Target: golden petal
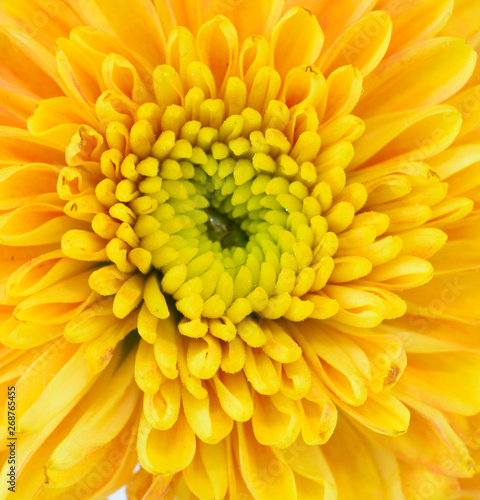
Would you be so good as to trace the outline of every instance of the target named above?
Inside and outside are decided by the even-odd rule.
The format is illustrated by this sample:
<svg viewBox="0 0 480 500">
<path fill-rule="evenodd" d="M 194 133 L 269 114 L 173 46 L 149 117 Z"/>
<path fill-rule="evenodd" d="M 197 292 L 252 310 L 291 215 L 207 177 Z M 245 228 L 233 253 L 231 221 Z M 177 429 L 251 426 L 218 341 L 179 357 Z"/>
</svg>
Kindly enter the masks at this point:
<svg viewBox="0 0 480 500">
<path fill-rule="evenodd" d="M 324 36 L 317 20 L 314 15 L 304 8 L 296 7 L 287 12 L 277 23 L 272 31 L 271 40 L 271 48 L 274 64 L 281 76 L 285 76 L 291 68 L 305 64 L 313 64 L 318 57 L 323 46 Z"/>
<path fill-rule="evenodd" d="M 123 7 L 104 0 L 88 0 L 77 5 L 82 15 L 87 19 L 89 24 L 100 30 L 116 36 L 151 70 L 165 57 L 165 36 L 152 3 L 145 0 L 135 0 L 128 5 Z M 131 20 L 128 24 L 124 22 L 125 18 Z"/>
<path fill-rule="evenodd" d="M 376 8 L 386 11 L 392 17 L 393 25 L 393 29 L 392 40 L 389 46 L 388 54 L 392 54 L 407 46 L 419 41 L 431 38 L 436 35 L 443 28 L 450 18 L 456 1 L 448 0 L 424 0 L 406 3 L 401 6 L 401 8 L 387 0 L 381 0 L 377 3 Z"/>
<path fill-rule="evenodd" d="M 32 431 L 40 428 L 55 418 L 74 401 L 78 401 L 95 382 L 96 376 L 91 374 L 88 370 L 84 358 L 86 346 L 74 347 L 61 338 L 51 346 L 44 356 L 31 365 L 17 383 L 17 390 L 23 394 L 18 400 L 17 425 L 20 432 Z M 64 390 L 65 385 L 69 386 L 68 390 Z M 53 394 L 57 394 L 52 400 Z"/>
<path fill-rule="evenodd" d="M 322 451 L 328 463 L 336 484 L 339 498 L 361 498 L 361 495 L 367 495 L 367 498 L 376 498 L 388 500 L 394 500 L 403 498 L 402 485 L 397 460 L 388 448 L 382 448 L 377 444 L 368 439 L 364 431 L 360 430 L 344 417 L 339 419 L 337 430 L 328 443 L 322 446 Z M 352 475 L 363 477 L 363 481 L 351 481 Z M 356 449 L 356 453 L 351 453 L 352 449 Z M 349 467 L 344 467 L 347 460 Z M 394 441 L 390 437 L 389 442 Z"/>
<path fill-rule="evenodd" d="M 183 476 L 190 490 L 200 498 L 208 498 L 214 500 L 224 500 L 228 487 L 228 470 L 227 449 L 225 441 L 212 445 L 206 444 L 199 441 L 197 447 L 195 457 L 188 467 L 183 472 Z"/>
<path fill-rule="evenodd" d="M 217 16 L 203 25 L 200 29 L 197 35 L 197 42 L 199 54 L 202 60 L 211 70 L 214 76 L 216 83 L 218 89 L 222 89 L 226 84 L 227 79 L 233 74 L 237 65 L 238 51 L 238 40 L 236 30 L 234 26 L 228 19 L 221 16 Z"/>
<path fill-rule="evenodd" d="M 317 63 L 324 73 L 328 74 L 333 70 L 342 66 L 351 65 L 355 66 L 361 73 L 364 78 L 375 69 L 383 58 L 389 46 L 392 32 L 392 21 L 389 15 L 385 12 L 379 10 L 366 15 L 346 29 L 322 55 L 320 59 Z"/>
<path fill-rule="evenodd" d="M 290 467 L 278 459 L 270 446 L 264 446 L 258 443 L 253 433 L 250 423 L 237 423 L 238 435 L 238 446 L 239 464 L 246 484 L 257 500 L 265 500 L 279 496 L 286 500 L 293 500 L 297 498 L 294 477 Z M 271 474 L 267 472 L 267 478 L 262 478 L 259 471 L 263 470 L 265 464 L 270 464 L 275 462 L 275 474 Z"/>
<path fill-rule="evenodd" d="M 139 459 L 143 468 L 153 474 L 169 475 L 183 470 L 191 463 L 195 455 L 196 447 L 196 436 L 187 422 L 183 411 L 181 411 L 178 420 L 171 429 L 164 431 L 154 429 L 148 422 L 144 416 L 142 416 L 139 429 L 137 450 Z M 175 449 L 175 453 L 171 452 Z"/>
<path fill-rule="evenodd" d="M 384 60 L 377 68 L 365 81 L 365 91 L 356 111 L 362 119 L 384 113 L 435 105 L 447 99 L 461 89 L 471 76 L 476 63 L 476 52 L 461 39 L 447 38 L 438 38 L 419 42 Z M 402 93 L 396 90 L 403 89 Z"/>
</svg>

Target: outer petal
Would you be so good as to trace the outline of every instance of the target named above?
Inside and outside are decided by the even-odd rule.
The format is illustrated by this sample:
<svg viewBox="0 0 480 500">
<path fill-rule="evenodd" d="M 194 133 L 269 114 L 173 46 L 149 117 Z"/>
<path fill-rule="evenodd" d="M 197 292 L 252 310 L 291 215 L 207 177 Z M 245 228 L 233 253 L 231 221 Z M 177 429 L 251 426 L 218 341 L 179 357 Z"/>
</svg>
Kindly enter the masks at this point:
<svg viewBox="0 0 480 500">
<path fill-rule="evenodd" d="M 365 91 L 356 111 L 362 118 L 377 115 L 383 113 L 423 107 L 437 104 L 445 100 L 462 88 L 471 76 L 475 66 L 477 57 L 475 51 L 462 40 L 449 38 L 437 38 L 415 44 L 390 57 L 380 64 L 375 71 L 365 81 Z"/>
<path fill-rule="evenodd" d="M 321 447 L 331 469 L 337 486 L 339 499 L 354 499 L 405 500 L 401 490 L 401 485 L 397 463 L 393 455 L 387 448 L 383 449 L 369 441 L 365 436 L 363 431 L 353 425 L 344 417 L 339 419 L 336 431 L 328 443 Z"/>
<path fill-rule="evenodd" d="M 467 43 L 478 44 L 480 29 L 480 5 L 478 1 L 464 0 L 455 0 L 454 4 L 453 13 L 444 29 L 442 30 L 441 34 L 447 36 L 461 37 L 467 39 Z"/>
<path fill-rule="evenodd" d="M 226 440 L 214 445 L 208 445 L 198 441 L 196 454 L 192 462 L 183 472 L 183 476 L 191 491 L 200 498 L 219 500 L 223 500 L 228 488 L 228 462 Z"/>
<path fill-rule="evenodd" d="M 393 25 L 393 31 L 392 40 L 389 47 L 388 53 L 392 54 L 407 46 L 422 40 L 433 37 L 444 27 L 451 15 L 455 1 L 453 0 L 402 0 L 402 2 L 393 2 L 390 0 L 379 0 L 375 8 L 386 11 L 392 17 Z M 452 34 L 451 36 L 463 37 L 463 35 L 456 35 Z"/>
<path fill-rule="evenodd" d="M 48 163 L 59 165 L 64 164 L 64 154 L 57 150 L 55 146 L 49 142 L 38 139 L 22 128 L 0 126 L 0 166 L 11 166 L 17 164 L 31 163 L 35 162 Z"/>
<path fill-rule="evenodd" d="M 327 47 L 346 29 L 374 8 L 376 0 L 341 0 L 334 2 L 330 0 L 286 0 L 285 10 L 295 6 L 300 5 L 306 8 L 316 15 L 325 34 L 326 42 Z"/>
<path fill-rule="evenodd" d="M 197 42 L 200 55 L 203 61 L 211 70 L 216 81 L 217 88 L 220 90 L 228 78 L 233 75 L 237 65 L 238 49 L 238 41 L 235 27 L 225 18 L 219 16 L 204 24 L 200 29 L 197 38 Z"/>
<path fill-rule="evenodd" d="M 377 11 L 369 14 L 359 20 L 341 34 L 321 57 L 318 63 L 324 72 L 328 73 L 332 70 L 341 66 L 352 64 L 361 72 L 364 77 L 373 71 L 383 58 L 389 46 L 392 30 L 392 22 L 389 16 L 385 12 Z"/>
<path fill-rule="evenodd" d="M 409 431 L 405 434 L 387 442 L 384 438 L 379 438 L 381 442 L 395 452 L 398 458 L 416 466 L 422 466 L 437 474 L 464 477 L 471 477 L 475 471 L 475 466 L 466 445 L 461 438 L 455 431 L 443 413 L 425 403 L 415 399 L 402 392 L 399 396 L 411 409 L 411 420 Z"/>
<path fill-rule="evenodd" d="M 296 8 L 287 12 L 283 18 L 276 25 L 272 33 L 271 42 L 271 46 L 275 67 L 281 76 L 285 76 L 288 71 L 294 67 L 306 64 L 313 64 L 319 56 L 323 43 L 324 37 L 321 29 L 315 17 L 310 12 L 303 8 Z"/>
<path fill-rule="evenodd" d="M 287 500 L 297 500 L 297 494 L 293 472 L 290 467 L 275 457 L 272 447 L 260 445 L 257 441 L 252 431 L 250 422 L 243 424 L 237 424 L 238 432 L 238 451 L 240 467 L 247 486 L 257 500 L 265 500 L 275 498 L 281 498 Z M 271 464 L 275 463 L 275 473 L 273 474 L 268 469 L 265 471 L 265 465 Z"/>
<path fill-rule="evenodd" d="M 369 118 L 366 122 L 366 132 L 355 144 L 355 156 L 348 168 L 354 169 L 360 166 L 383 162 L 398 157 L 403 161 L 416 162 L 435 155 L 452 144 L 461 127 L 461 115 L 452 107 L 442 105 L 421 110 L 382 114 Z M 433 133 L 437 134 L 433 140 Z"/>
<path fill-rule="evenodd" d="M 188 466 L 192 461 L 194 457 L 196 448 L 196 439 L 194 434 L 186 420 L 182 410 L 175 425 L 170 429 L 166 431 L 160 431 L 152 428 L 146 419 L 142 417 L 140 424 L 137 449 L 140 462 L 145 469 L 154 474 L 159 474 L 168 475 L 182 470 Z"/>
<path fill-rule="evenodd" d="M 480 294 L 479 270 L 472 271 L 456 272 L 450 275 L 444 274 L 434 277 L 430 282 L 419 289 L 410 290 L 402 293 L 402 298 L 407 301 L 411 313 L 428 318 L 447 319 L 455 319 L 461 322 L 475 324 L 480 323 L 480 312 L 477 306 Z"/>
<path fill-rule="evenodd" d="M 27 35 L 35 38 L 41 42 L 46 48 L 52 52 L 55 41 L 58 37 L 65 36 L 74 28 L 84 22 L 77 15 L 78 10 L 71 8 L 65 1 L 49 0 L 45 1 L 39 0 L 4 0 L 2 3 L 6 11 L 9 15 L 10 19 L 6 18 L 6 24 L 19 27 Z"/>
<path fill-rule="evenodd" d="M 202 0 L 200 9 L 208 12 L 208 8 L 213 9 L 213 14 L 222 14 L 230 19 L 233 23 L 238 32 L 238 37 L 241 42 L 251 35 L 268 35 L 279 18 L 284 4 L 284 0 L 265 0 L 261 2 L 254 0 L 233 1 L 217 0 Z"/>
<path fill-rule="evenodd" d="M 418 491 L 428 495 L 429 500 L 456 500 L 460 498 L 472 500 L 477 497 L 466 497 L 462 496 L 462 490 L 458 479 L 441 473 L 436 474 L 425 468 L 418 467 L 400 461 L 400 469 L 403 482 L 403 490 L 406 498 L 415 498 Z"/>
<path fill-rule="evenodd" d="M 141 60 L 149 65 L 151 69 L 165 61 L 165 35 L 163 31 L 153 5 L 149 0 L 133 0 L 129 2 L 112 2 L 108 0 L 70 0 L 75 9 L 81 12 L 91 25 L 102 31 L 115 35 Z"/>
</svg>

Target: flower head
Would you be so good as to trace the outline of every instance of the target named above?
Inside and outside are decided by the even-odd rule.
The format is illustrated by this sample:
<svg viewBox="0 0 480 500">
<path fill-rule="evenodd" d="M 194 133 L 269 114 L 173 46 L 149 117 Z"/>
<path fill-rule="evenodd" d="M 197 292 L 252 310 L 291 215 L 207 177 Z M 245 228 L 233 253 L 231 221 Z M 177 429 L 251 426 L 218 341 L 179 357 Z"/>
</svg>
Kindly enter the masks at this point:
<svg viewBox="0 0 480 500">
<path fill-rule="evenodd" d="M 17 486 L 23 498 L 103 498 L 129 481 L 128 498 L 271 499 L 414 499 L 431 482 L 436 498 L 477 498 L 479 481 L 474 478 L 480 392 L 477 295 L 480 90 L 475 48 L 479 45 L 478 1 L 341 2 L 259 0 L 208 2 L 131 1 L 41 2 L 4 2 L 5 78 L 0 81 L 1 122 L 0 240 L 3 262 L 2 382 L 16 391 L 15 430 L 18 435 Z M 137 458 L 142 468 L 130 480 Z"/>
</svg>

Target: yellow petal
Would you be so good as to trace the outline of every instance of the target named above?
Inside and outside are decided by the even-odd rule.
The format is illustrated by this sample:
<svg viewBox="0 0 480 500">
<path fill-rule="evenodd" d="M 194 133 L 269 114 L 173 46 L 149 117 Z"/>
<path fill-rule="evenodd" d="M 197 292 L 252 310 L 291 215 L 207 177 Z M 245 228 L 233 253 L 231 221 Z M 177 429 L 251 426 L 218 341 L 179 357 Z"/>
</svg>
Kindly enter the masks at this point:
<svg viewBox="0 0 480 500">
<path fill-rule="evenodd" d="M 96 293 L 89 289 L 87 281 L 88 271 L 81 274 L 68 278 L 62 280 L 24 299 L 15 309 L 15 317 L 21 321 L 28 321 L 46 324 L 58 324 L 67 322 L 90 305 L 95 302 L 97 297 Z M 48 307 L 44 306 L 48 303 Z"/>
<path fill-rule="evenodd" d="M 169 317 L 170 313 L 164 296 L 160 289 L 159 279 L 156 274 L 152 274 L 147 278 L 143 292 L 145 303 L 150 312 L 156 317 L 160 319 L 165 319 Z"/>
<path fill-rule="evenodd" d="M 9 167 L 16 164 L 35 163 L 52 163 L 56 165 L 62 165 L 65 162 L 64 153 L 56 149 L 55 145 L 47 141 L 35 137 L 26 130 L 21 128 L 5 126 L 0 126 L 0 151 L 2 155 L 1 165 Z M 35 147 L 29 147 L 30 144 Z"/>
<path fill-rule="evenodd" d="M 411 45 L 419 41 L 433 37 L 445 26 L 451 15 L 454 3 L 450 0 L 423 0 L 418 2 L 406 3 L 399 8 L 387 0 L 381 0 L 377 3 L 376 8 L 386 11 L 392 17 L 393 25 L 393 31 L 391 43 L 390 42 L 388 53 L 392 54 L 407 46 Z M 457 36 L 462 38 L 463 34 Z"/>
<path fill-rule="evenodd" d="M 28 129 L 34 136 L 47 138 L 64 149 L 68 146 L 79 125 L 86 124 L 94 126 L 97 124 L 92 112 L 86 107 L 71 99 L 64 97 L 57 97 L 55 98 L 42 100 L 37 106 L 34 113 L 28 121 Z"/>
<path fill-rule="evenodd" d="M 129 333 L 133 331 L 137 323 L 137 317 L 135 313 L 122 320 L 117 319 L 113 327 L 106 330 L 99 336 L 87 344 L 87 349 L 85 356 L 88 368 L 92 374 L 96 374 L 103 370 L 111 361 L 115 354 L 115 348 Z"/>
<path fill-rule="evenodd" d="M 407 364 L 407 359 L 404 345 L 400 337 L 387 330 L 386 334 L 382 334 L 382 330 L 369 333 L 362 330 L 342 325 L 336 325 L 341 331 L 353 337 L 354 341 L 364 352 L 368 356 L 369 362 L 368 369 L 363 371 L 364 375 L 369 379 L 371 388 L 374 393 L 378 393 L 391 386 L 396 383 L 401 376 Z"/>
<path fill-rule="evenodd" d="M 109 54 L 102 63 L 102 71 L 103 79 L 107 89 L 110 89 L 124 95 L 129 99 L 138 104 L 153 101 L 153 94 L 142 80 L 136 69 L 130 61 L 126 58 L 117 54 Z"/>
<path fill-rule="evenodd" d="M 372 327 L 377 325 L 382 321 L 385 310 L 381 299 L 376 295 L 343 286 L 332 285 L 328 285 L 323 289 L 327 295 L 338 302 L 340 309 L 335 316 L 336 320 L 353 326 L 368 327 Z"/>
<path fill-rule="evenodd" d="M 3 26 L 1 31 L 5 36 L 14 46 L 17 52 L 25 53 L 28 58 L 32 59 L 35 64 L 63 90 L 66 89 L 56 70 L 56 65 L 55 58 L 49 46 L 48 49 L 40 43 L 37 37 L 31 36 L 29 32 L 25 29 L 23 24 L 19 24 L 18 27 L 11 27 Z M 25 11 L 22 15 L 24 17 Z"/>
<path fill-rule="evenodd" d="M 294 477 L 290 467 L 286 465 L 275 457 L 275 454 L 270 446 L 264 446 L 258 443 L 249 423 L 237 424 L 238 434 L 238 449 L 239 463 L 245 481 L 249 489 L 256 499 L 261 500 L 265 500 L 273 498 L 281 498 L 287 500 L 294 500 L 297 498 Z M 275 463 L 275 474 L 268 474 L 268 481 L 260 480 L 259 471 L 264 469 L 265 464 Z"/>
<path fill-rule="evenodd" d="M 381 114 L 365 121 L 366 132 L 355 144 L 355 156 L 349 168 L 353 169 L 363 164 L 374 164 L 397 157 L 401 160 L 409 162 L 417 162 L 441 152 L 452 144 L 461 126 L 461 115 L 453 108 L 449 106 L 439 106 L 417 111 L 408 111 L 397 113 Z"/>
<path fill-rule="evenodd" d="M 70 487 L 61 490 L 64 495 L 74 495 L 88 487 L 91 493 L 101 497 L 119 489 L 124 483 L 125 477 L 130 475 L 132 469 L 138 461 L 135 448 L 138 425 L 138 410 L 126 425 L 124 430 L 108 445 L 91 454 L 88 458 L 77 466 L 63 473 L 59 472 L 57 478 L 65 478 L 71 481 L 75 476 L 80 479 Z M 43 484 L 36 493 L 46 500 L 53 500 L 58 490 Z M 99 461 L 96 465 L 88 470 L 86 462 L 91 462 Z M 91 488 L 91 477 L 97 477 L 102 478 L 95 482 L 95 486 Z M 112 466 L 106 471 L 104 467 L 105 462 L 110 462 Z M 119 459 L 114 461 L 110 460 L 113 455 L 118 455 Z M 45 480 L 44 476 L 41 481 Z"/>
<path fill-rule="evenodd" d="M 408 368 L 399 382 L 402 389 L 421 401 L 428 401 L 430 405 L 444 411 L 468 416 L 477 413 L 480 405 L 480 400 L 477 380 L 479 376 L 478 369 L 478 353 L 450 346 L 438 345 L 424 337 L 424 346 L 408 354 Z"/>
<path fill-rule="evenodd" d="M 430 280 L 434 271 L 432 265 L 427 261 L 413 257 L 401 256 L 388 263 L 377 266 L 370 273 L 367 278 L 370 282 L 374 282 L 378 286 L 390 289 L 407 289 L 421 286 Z"/>
<path fill-rule="evenodd" d="M 38 163 L 32 164 L 15 166 L 3 168 L 0 173 L 0 197 L 1 195 L 0 209 L 7 210 L 21 206 L 34 201 L 41 201 L 49 203 L 58 201 L 58 197 L 55 193 L 58 176 L 60 168 L 50 165 Z M 32 179 L 36 180 L 32 183 Z"/>
<path fill-rule="evenodd" d="M 480 161 L 480 147 L 475 144 L 464 146 L 452 147 L 436 156 L 430 160 L 431 165 L 435 170 L 441 179 L 447 179 L 449 184 L 448 193 L 453 196 L 457 196 L 468 193 L 471 189 L 475 189 L 479 182 L 477 175 L 477 166 Z"/>
<path fill-rule="evenodd" d="M 418 289 L 409 290 L 402 293 L 402 297 L 407 303 L 412 313 L 429 318 L 455 319 L 464 323 L 478 324 L 480 317 L 477 305 L 479 291 L 478 284 L 478 270 L 474 271 L 459 272 L 454 275 L 446 277 L 445 275 L 434 276 L 430 282 Z"/>
<path fill-rule="evenodd" d="M 387 446 L 383 448 L 366 437 L 364 432 L 355 427 L 344 417 L 339 420 L 336 431 L 330 440 L 322 447 L 322 451 L 328 463 L 334 477 L 338 491 L 338 498 L 360 498 L 363 494 L 368 498 L 391 500 L 403 498 L 402 486 L 397 461 Z M 363 477 L 362 481 L 352 481 L 352 476 Z M 344 467 L 347 462 L 349 467 Z M 390 437 L 388 442 L 393 441 Z M 350 452 L 355 449 L 355 453 Z"/>
<path fill-rule="evenodd" d="M 282 364 L 282 371 L 281 390 L 284 395 L 294 400 L 302 399 L 309 391 L 311 384 L 311 372 L 302 355 L 298 360 L 293 362 Z"/>
<path fill-rule="evenodd" d="M 111 312 L 111 301 L 108 305 L 109 312 L 102 313 L 101 311 L 96 312 L 96 307 L 94 306 L 85 310 L 67 323 L 64 333 L 69 342 L 76 343 L 87 342 L 96 338 L 108 331 L 117 330 L 118 320 Z"/>
<path fill-rule="evenodd" d="M 239 4 L 226 3 L 222 2 L 214 3 L 217 12 L 226 16 L 232 21 L 238 32 L 239 40 L 241 41 L 250 36 L 261 35 L 265 36 L 269 34 L 280 17 L 283 6 L 283 1 L 277 0 L 265 0 L 260 3 L 253 0 L 247 0 Z M 203 5 L 211 5 L 209 1 L 203 1 Z"/>
<path fill-rule="evenodd" d="M 106 250 L 107 241 L 92 232 L 79 230 L 72 230 L 66 232 L 62 237 L 62 251 L 66 256 L 76 260 L 104 262 L 108 260 Z"/>
<path fill-rule="evenodd" d="M 390 436 L 397 436 L 406 432 L 408 428 L 410 420 L 410 413 L 407 407 L 396 397 L 387 392 L 383 392 L 378 394 L 370 394 L 366 401 L 362 405 L 355 407 L 349 406 L 334 398 L 339 407 L 346 413 L 366 427 L 376 432 Z"/>
<path fill-rule="evenodd" d="M 59 242 L 63 234 L 70 229 L 83 228 L 85 223 L 76 221 L 65 215 L 63 211 L 59 206 L 42 203 L 32 203 L 18 208 L 10 212 L 0 216 L 0 243 L 19 246 L 25 246 L 33 244 L 41 245 Z"/>
<path fill-rule="evenodd" d="M 415 256 L 421 258 L 427 259 L 429 258 L 442 248 L 447 240 L 447 235 L 441 230 L 433 228 L 418 228 L 403 232 L 401 236 L 403 244 L 401 252 L 402 254 Z"/>
<path fill-rule="evenodd" d="M 210 379 L 219 369 L 222 355 L 220 342 L 216 338 L 209 334 L 207 334 L 198 339 L 191 339 L 188 343 L 186 358 L 188 368 L 193 375 L 201 379 Z"/>
<path fill-rule="evenodd" d="M 470 44 L 471 43 L 470 39 L 474 39 L 478 34 L 479 26 L 478 22 L 479 12 L 479 8 L 476 3 L 465 0 L 459 0 L 454 3 L 453 13 L 444 29 L 442 31 L 442 35 L 466 38 Z"/>
<path fill-rule="evenodd" d="M 189 30 L 180 25 L 171 30 L 168 38 L 167 51 L 167 63 L 177 71 L 181 78 L 182 82 L 187 82 L 187 68 L 189 64 L 195 60 L 198 60 L 198 52 L 195 38 Z"/>
<path fill-rule="evenodd" d="M 46 424 L 60 413 L 70 404 L 81 397 L 95 381 L 96 377 L 89 372 L 85 361 L 86 345 L 81 346 L 75 353 L 65 340 L 56 342 L 45 354 L 44 359 L 40 358 L 37 363 L 33 363 L 17 383 L 17 392 L 24 394 L 18 399 L 17 416 L 17 429 L 21 432 L 34 430 Z M 39 371 L 39 363 L 43 364 L 44 368 Z M 28 384 L 28 391 L 22 389 Z M 43 377 L 38 375 L 43 372 Z"/>
<path fill-rule="evenodd" d="M 327 79 L 327 88 L 324 99 L 326 100 L 325 109 L 323 120 L 325 122 L 332 120 L 339 116 L 349 114 L 355 107 L 362 93 L 362 74 L 352 65 L 348 65 L 339 68 L 333 71 Z"/>
<path fill-rule="evenodd" d="M 163 380 L 157 393 L 144 395 L 144 414 L 148 421 L 155 429 L 164 430 L 171 429 L 178 417 L 181 403 L 181 391 L 179 379 L 171 380 Z"/>
<path fill-rule="evenodd" d="M 157 334 L 154 346 L 154 352 L 156 361 L 164 376 L 170 379 L 174 379 L 178 376 L 177 363 L 178 350 L 177 343 L 178 328 L 173 319 L 169 319 L 164 321 L 159 322 L 157 328 Z"/>
<path fill-rule="evenodd" d="M 163 379 L 154 356 L 154 352 L 152 346 L 142 339 L 139 344 L 135 361 L 135 380 L 141 390 L 146 393 L 152 395 L 157 392 Z"/>
<path fill-rule="evenodd" d="M 252 425 L 256 440 L 261 444 L 267 446 L 274 446 L 280 448 L 286 448 L 292 444 L 298 436 L 301 430 L 301 421 L 299 411 L 294 401 L 280 393 L 270 396 L 263 396 L 255 393 L 254 404 L 254 412 L 252 418 Z"/>
<path fill-rule="evenodd" d="M 151 69 L 164 58 L 164 49 L 165 41 L 161 26 L 152 3 L 144 0 L 136 0 L 130 3 L 128 7 L 121 7 L 102 0 L 88 0 L 77 7 L 87 20 L 99 30 L 115 35 Z M 129 19 L 131 23 L 126 24 L 124 19 Z"/>
<path fill-rule="evenodd" d="M 226 414 L 221 406 L 217 395 L 211 385 L 207 385 L 208 391 L 207 396 L 202 399 L 198 399 L 193 396 L 185 389 L 182 392 L 182 398 L 183 406 L 187 420 L 189 424 L 199 439 L 208 444 L 216 444 L 226 437 L 231 431 L 233 424 L 232 419 Z"/>
<path fill-rule="evenodd" d="M 70 166 L 78 166 L 89 161 L 99 161 L 103 152 L 105 152 L 106 148 L 105 142 L 103 136 L 95 129 L 87 125 L 81 125 L 67 147 L 65 154 L 67 163 Z"/>
<path fill-rule="evenodd" d="M 309 445 L 322 445 L 328 441 L 335 430 L 338 412 L 336 407 L 328 395 L 328 390 L 314 374 L 311 389 L 306 398 L 297 402 L 301 417 L 302 429 L 302 438 Z"/>
<path fill-rule="evenodd" d="M 266 335 L 267 341 L 262 347 L 263 351 L 271 358 L 282 363 L 291 363 L 298 360 L 301 355 L 301 350 L 285 329 L 273 321 L 267 321 L 261 326 Z"/>
<path fill-rule="evenodd" d="M 330 46 L 333 42 L 342 32 L 356 21 L 360 19 L 366 14 L 373 9 L 376 3 L 372 0 L 341 0 L 341 4 L 335 4 L 327 1 L 319 2 L 316 0 L 303 0 L 302 4 L 316 15 L 325 33 L 326 45 Z M 287 8 L 290 3 L 298 4 L 297 0 L 287 0 Z"/>
<path fill-rule="evenodd" d="M 284 450 L 275 450 L 276 455 L 285 463 L 290 465 L 295 474 L 295 480 L 297 491 L 297 498 L 331 500 L 337 498 L 337 491 L 334 478 L 320 447 L 307 445 L 300 437 L 288 448 Z"/>
<path fill-rule="evenodd" d="M 121 286 L 120 290 L 116 293 L 113 306 L 113 313 L 119 318 L 124 318 L 138 306 L 143 297 L 144 281 L 144 277 L 137 273 L 130 278 Z"/>
<path fill-rule="evenodd" d="M 201 499 L 223 500 L 227 492 L 228 487 L 227 452 L 225 442 L 221 442 L 214 445 L 209 445 L 199 441 L 194 459 L 184 471 L 183 476 L 192 493 Z"/>
<path fill-rule="evenodd" d="M 138 471 L 136 471 L 127 485 L 127 495 L 134 500 L 140 500 L 145 498 L 147 491 L 151 493 L 151 489 L 156 485 L 155 491 L 160 495 L 164 493 L 167 488 L 169 488 L 172 482 L 173 476 L 157 476 L 156 478 L 142 468 L 140 467 Z"/>
<path fill-rule="evenodd" d="M 365 90 L 356 112 L 362 118 L 373 116 L 383 113 L 423 107 L 438 104 L 454 94 L 467 82 L 473 71 L 476 61 L 476 54 L 462 39 L 438 38 L 417 43 L 405 49 L 385 60 L 377 68 L 365 81 Z"/>
<path fill-rule="evenodd" d="M 200 56 L 205 64 L 210 68 L 214 76 L 218 90 L 226 85 L 226 80 L 231 76 L 237 63 L 238 51 L 238 43 L 237 34 L 234 25 L 227 19 L 222 16 L 218 16 L 203 25 L 200 29 L 197 35 L 197 43 Z"/>
<path fill-rule="evenodd" d="M 479 268 L 478 258 L 479 259 L 480 246 L 477 242 L 468 240 L 453 240 L 446 243 L 443 247 L 430 261 L 434 267 L 436 275 L 444 275 L 453 277 L 458 272 L 473 271 Z M 461 259 L 455 258 L 461 254 Z"/>
<path fill-rule="evenodd" d="M 132 371 L 134 358 L 133 351 L 115 373 L 115 376 L 103 377 L 96 385 L 89 395 L 88 408 L 75 425 L 68 435 L 56 449 L 50 458 L 46 468 L 50 471 L 66 471 L 81 462 L 83 458 L 93 451 L 114 439 L 124 427 L 133 413 L 138 399 L 139 392 L 133 382 Z M 108 396 L 105 394 L 108 386 Z"/>
<path fill-rule="evenodd" d="M 392 31 L 392 21 L 387 13 L 380 11 L 375 11 L 363 17 L 343 32 L 320 58 L 319 65 L 326 74 L 339 67 L 351 64 L 357 68 L 364 77 L 373 71 L 383 58 L 389 45 Z"/>
<path fill-rule="evenodd" d="M 246 357 L 244 369 L 247 378 L 257 392 L 266 395 L 275 394 L 280 389 L 280 363 L 273 360 L 260 349 L 252 348 L 250 346 L 246 346 Z"/>
<path fill-rule="evenodd" d="M 47 343 L 58 338 L 59 336 L 63 335 L 64 325 L 41 325 L 30 323 L 21 322 L 13 318 L 9 318 L 2 322 L 0 329 L 0 339 L 3 344 L 13 349 L 30 349 Z M 19 374 L 23 372 L 23 365 L 18 373 Z"/>
<path fill-rule="evenodd" d="M 459 479 L 454 477 L 444 475 L 443 472 L 435 473 L 424 467 L 419 467 L 409 463 L 399 462 L 400 472 L 404 483 L 408 485 L 405 489 L 407 495 L 415 492 L 428 490 L 431 500 L 444 500 L 448 498 L 460 498 L 468 492 L 468 485 L 471 481 L 467 479 L 467 483 L 466 488 L 462 488 Z M 471 496 L 472 500 L 475 496 Z"/>
<path fill-rule="evenodd" d="M 324 37 L 316 17 L 304 8 L 296 7 L 287 12 L 277 24 L 273 30 L 271 38 L 271 45 L 275 67 L 281 76 L 285 76 L 289 70 L 296 66 L 307 64 L 312 64 L 316 61 L 323 45 Z"/>
<path fill-rule="evenodd" d="M 196 437 L 187 422 L 183 412 L 181 410 L 178 420 L 172 428 L 166 431 L 156 430 L 149 424 L 145 417 L 141 417 L 138 439 L 138 455 L 142 467 L 152 474 L 161 474 L 166 475 L 175 473 L 182 470 L 188 466 L 194 458 L 196 447 Z"/>
<path fill-rule="evenodd" d="M 0 42 L 3 48 L 2 63 L 4 71 L 0 86 L 1 102 L 24 122 L 33 111 L 38 98 L 48 98 L 61 94 L 61 90 L 58 84 L 42 68 L 41 56 L 32 51 L 24 50 L 19 50 L 19 46 L 12 42 L 7 33 L 0 30 Z M 18 94 L 19 100 L 15 99 L 15 94 Z M 2 24 L 7 22 L 5 19 Z"/>
<path fill-rule="evenodd" d="M 81 273 L 89 267 L 89 265 L 66 258 L 62 258 L 62 252 L 58 250 L 46 253 L 36 258 L 31 260 L 12 273 L 8 281 L 8 291 L 11 296 L 25 296 L 33 294 L 67 277 Z"/>
<path fill-rule="evenodd" d="M 297 329 L 295 338 L 301 339 L 301 346 L 311 365 L 313 371 L 327 387 L 331 389 L 336 395 L 349 404 L 358 405 L 365 401 L 367 394 L 366 384 L 357 364 L 368 362 L 364 353 L 352 345 L 350 340 L 333 332 L 324 332 L 320 335 L 316 334 L 307 338 Z M 318 326 L 315 324 L 315 320 L 309 320 L 310 328 L 317 330 Z"/>
<path fill-rule="evenodd" d="M 399 396 L 411 409 L 411 419 L 409 431 L 404 435 L 389 441 L 392 449 L 402 459 L 419 466 L 426 467 L 434 473 L 444 474 L 443 465 L 448 461 L 450 474 L 462 477 L 471 477 L 475 471 L 475 466 L 466 445 L 452 427 L 443 413 L 425 403 L 400 392 Z"/>
<path fill-rule="evenodd" d="M 249 420 L 253 413 L 253 401 L 245 375 L 241 372 L 234 374 L 228 374 L 220 372 L 213 377 L 217 394 L 221 405 L 225 412 L 233 419 L 241 422 Z"/>
</svg>

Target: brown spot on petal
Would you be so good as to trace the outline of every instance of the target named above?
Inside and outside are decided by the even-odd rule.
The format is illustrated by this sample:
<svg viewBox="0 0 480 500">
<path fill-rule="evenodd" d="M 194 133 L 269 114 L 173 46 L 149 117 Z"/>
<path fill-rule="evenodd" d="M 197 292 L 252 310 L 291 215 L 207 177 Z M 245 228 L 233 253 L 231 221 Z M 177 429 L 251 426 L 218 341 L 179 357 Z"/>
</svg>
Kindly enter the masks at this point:
<svg viewBox="0 0 480 500">
<path fill-rule="evenodd" d="M 399 368 L 395 366 L 393 366 L 389 371 L 387 377 L 385 377 L 384 381 L 384 385 L 387 386 L 394 384 L 396 381 L 400 372 Z"/>
</svg>

